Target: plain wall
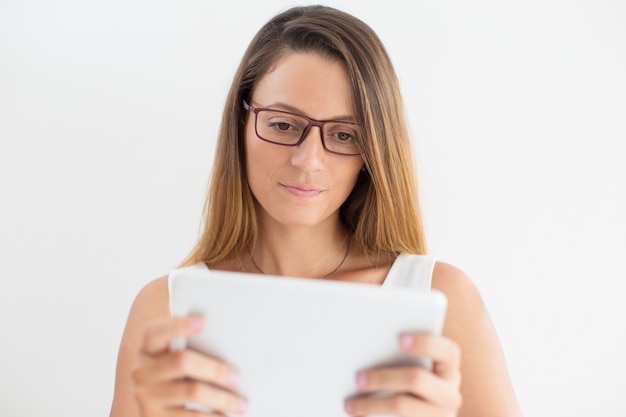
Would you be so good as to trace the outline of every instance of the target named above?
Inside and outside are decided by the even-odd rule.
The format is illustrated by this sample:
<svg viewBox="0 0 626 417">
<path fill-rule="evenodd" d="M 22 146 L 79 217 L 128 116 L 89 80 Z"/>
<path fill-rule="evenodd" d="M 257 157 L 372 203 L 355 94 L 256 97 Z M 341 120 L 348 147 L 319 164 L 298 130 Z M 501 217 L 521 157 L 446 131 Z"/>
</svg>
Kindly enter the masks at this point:
<svg viewBox="0 0 626 417">
<path fill-rule="evenodd" d="M 294 3 L 277 0 L 243 2 L 114 0 L 109 2 L 0 0 L 0 416 L 81 416 L 109 415 L 118 345 L 132 300 L 142 286 L 176 266 L 191 248 L 197 234 L 221 111 L 232 75 L 249 40 L 267 19 Z M 400 78 L 415 146 L 427 236 L 432 254 L 467 271 L 481 291 L 502 343 L 513 383 L 526 416 L 626 416 L 626 304 L 624 300 L 626 221 L 624 145 L 626 138 L 626 7 L 624 1 L 416 1 L 337 1 L 325 3 L 353 13 L 371 25 L 385 42 Z"/>
</svg>

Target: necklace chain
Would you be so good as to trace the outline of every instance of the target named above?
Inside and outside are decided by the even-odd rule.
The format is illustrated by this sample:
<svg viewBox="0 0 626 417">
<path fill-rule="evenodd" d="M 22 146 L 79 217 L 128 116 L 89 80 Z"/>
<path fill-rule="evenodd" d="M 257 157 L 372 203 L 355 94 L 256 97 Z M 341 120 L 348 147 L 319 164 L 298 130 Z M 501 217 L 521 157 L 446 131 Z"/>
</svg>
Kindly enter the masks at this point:
<svg viewBox="0 0 626 417">
<path fill-rule="evenodd" d="M 350 241 L 348 238 L 347 244 L 346 251 L 342 259 L 338 265 L 329 273 L 325 275 L 318 279 L 324 279 L 329 277 L 336 273 L 339 270 L 346 260 L 348 256 L 350 247 Z M 250 259 L 253 265 L 261 274 L 266 275 L 266 274 L 258 265 L 255 261 L 253 256 L 251 252 L 250 253 Z"/>
</svg>

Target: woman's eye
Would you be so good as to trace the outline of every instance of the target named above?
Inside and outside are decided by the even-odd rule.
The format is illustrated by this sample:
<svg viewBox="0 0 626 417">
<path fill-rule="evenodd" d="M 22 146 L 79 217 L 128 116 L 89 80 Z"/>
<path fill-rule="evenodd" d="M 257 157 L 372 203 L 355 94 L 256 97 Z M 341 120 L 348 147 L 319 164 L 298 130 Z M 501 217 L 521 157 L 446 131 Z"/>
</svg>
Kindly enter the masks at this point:
<svg viewBox="0 0 626 417">
<path fill-rule="evenodd" d="M 339 132 L 341 133 L 338 133 L 338 138 L 343 141 L 347 141 L 353 139 L 353 137 L 351 134 L 343 132 Z"/>
<path fill-rule="evenodd" d="M 288 123 L 286 122 L 276 122 L 271 125 L 283 131 L 284 131 L 288 130 L 293 127 Z"/>
<path fill-rule="evenodd" d="M 267 126 L 272 129 L 276 131 L 283 132 L 300 132 L 304 127 L 302 122 L 301 124 L 298 120 L 280 119 L 267 120 Z"/>
<path fill-rule="evenodd" d="M 346 132 L 335 132 L 334 135 L 335 139 L 339 141 L 340 142 L 347 142 L 351 141 L 355 139 L 354 135 Z"/>
</svg>

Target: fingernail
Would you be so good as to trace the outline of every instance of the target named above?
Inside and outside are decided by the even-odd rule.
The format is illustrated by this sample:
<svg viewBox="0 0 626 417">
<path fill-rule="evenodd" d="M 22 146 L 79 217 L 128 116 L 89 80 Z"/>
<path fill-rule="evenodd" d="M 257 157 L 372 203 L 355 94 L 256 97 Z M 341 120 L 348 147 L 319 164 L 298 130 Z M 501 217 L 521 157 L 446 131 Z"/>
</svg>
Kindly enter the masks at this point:
<svg viewBox="0 0 626 417">
<path fill-rule="evenodd" d="M 403 349 L 409 349 L 414 345 L 414 341 L 413 337 L 410 336 L 405 334 L 400 337 L 400 344 Z"/>
<path fill-rule="evenodd" d="M 352 400 L 346 400 L 344 404 L 344 408 L 346 412 L 350 414 L 352 413 L 354 409 L 354 405 Z"/>
<path fill-rule="evenodd" d="M 190 318 L 190 325 L 192 330 L 197 333 L 202 331 L 204 327 L 204 318 L 199 316 L 195 316 Z"/>
<path fill-rule="evenodd" d="M 229 383 L 234 387 L 238 385 L 240 380 L 240 378 L 238 374 L 234 372 L 231 372 L 228 378 Z"/>
<path fill-rule="evenodd" d="M 239 404 L 239 410 L 237 410 L 241 413 L 243 413 L 247 412 L 248 408 L 248 404 L 247 401 L 243 400 L 241 400 Z"/>
<path fill-rule="evenodd" d="M 357 386 L 362 389 L 366 387 L 368 383 L 368 378 L 367 374 L 361 372 L 357 374 L 356 381 Z"/>
</svg>

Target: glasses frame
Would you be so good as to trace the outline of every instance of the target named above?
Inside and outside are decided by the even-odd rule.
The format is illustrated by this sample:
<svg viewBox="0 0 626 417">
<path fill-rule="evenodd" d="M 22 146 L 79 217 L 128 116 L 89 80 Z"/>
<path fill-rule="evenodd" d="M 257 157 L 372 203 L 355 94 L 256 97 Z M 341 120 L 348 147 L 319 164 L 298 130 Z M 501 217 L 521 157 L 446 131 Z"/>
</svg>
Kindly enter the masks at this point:
<svg viewBox="0 0 626 417">
<path fill-rule="evenodd" d="M 268 108 L 258 108 L 248 104 L 245 100 L 242 100 L 244 109 L 254 114 L 255 118 L 254 124 L 256 136 L 260 139 L 266 142 L 282 146 L 288 146 L 292 147 L 300 145 L 304 141 L 312 126 L 316 126 L 319 127 L 321 141 L 324 149 L 330 153 L 343 156 L 361 156 L 362 152 L 351 154 L 353 153 L 343 153 L 331 150 L 327 148 L 323 137 L 324 127 L 327 123 L 343 123 L 355 126 L 359 125 L 353 122 L 337 120 L 317 120 L 301 114 L 292 112 Z M 305 119 L 308 123 L 297 142 L 289 144 L 271 141 L 263 137 L 259 134 L 257 126 L 258 114 L 263 111 L 268 111 L 295 116 Z M 358 142 L 356 147 L 359 147 Z"/>
</svg>

